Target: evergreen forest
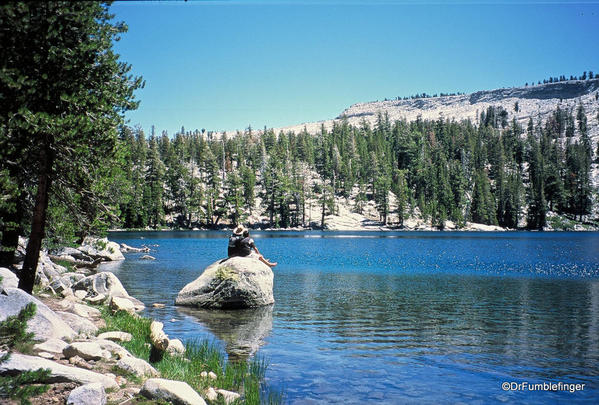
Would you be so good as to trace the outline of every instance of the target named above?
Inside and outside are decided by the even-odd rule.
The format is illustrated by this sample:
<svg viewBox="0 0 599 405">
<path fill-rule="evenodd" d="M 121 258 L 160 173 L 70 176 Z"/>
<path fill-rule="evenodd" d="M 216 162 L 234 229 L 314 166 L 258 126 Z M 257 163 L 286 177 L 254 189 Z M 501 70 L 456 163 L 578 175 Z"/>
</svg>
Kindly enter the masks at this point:
<svg viewBox="0 0 599 405">
<path fill-rule="evenodd" d="M 573 220 L 584 221 L 588 219 L 595 197 L 590 178 L 594 149 L 588 134 L 586 113 L 581 104 L 574 111 L 557 108 L 545 122 L 530 120 L 525 128 L 510 118 L 508 112 L 500 107 L 490 107 L 480 115 L 480 123 L 439 120 L 434 121 L 392 122 L 380 113 L 375 125 L 352 126 L 342 119 L 329 131 L 322 128 L 319 134 L 284 132 L 246 130 L 231 136 L 182 129 L 171 138 L 165 131 L 158 137 L 153 128 L 148 137 L 140 128 L 122 127 L 115 157 L 105 170 L 106 184 L 110 189 L 102 203 L 106 209 L 96 218 L 77 218 L 57 199 L 51 222 L 55 231 L 67 227 L 77 232 L 93 232 L 94 227 L 149 228 L 212 228 L 246 221 L 257 209 L 268 218 L 267 222 L 253 225 L 274 228 L 326 226 L 324 216 L 336 213 L 335 196 L 348 198 L 353 210 L 360 213 L 365 203 L 373 201 L 382 222 L 401 228 L 405 219 L 416 214 L 441 230 L 449 220 L 461 226 L 467 221 L 510 228 L 543 229 L 550 211 Z M 322 215 L 308 223 L 306 204 L 317 204 Z M 397 221 L 388 223 L 391 212 Z M 84 197 L 78 204 L 87 204 Z"/>
</svg>

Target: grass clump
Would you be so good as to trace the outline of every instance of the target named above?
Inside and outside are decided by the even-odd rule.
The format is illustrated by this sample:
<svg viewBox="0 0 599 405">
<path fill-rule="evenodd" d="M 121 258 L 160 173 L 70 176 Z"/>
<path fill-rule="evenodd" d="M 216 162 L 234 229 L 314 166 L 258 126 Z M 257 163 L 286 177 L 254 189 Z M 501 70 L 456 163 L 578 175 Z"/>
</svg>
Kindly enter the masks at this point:
<svg viewBox="0 0 599 405">
<path fill-rule="evenodd" d="M 251 405 L 266 404 L 282 404 L 282 394 L 271 392 L 264 382 L 264 378 L 267 366 L 266 360 L 255 357 L 247 361 L 227 361 L 225 355 L 217 343 L 204 340 L 187 342 L 185 354 L 181 356 L 175 356 L 165 353 L 160 360 L 151 364 L 160 372 L 162 378 L 186 382 L 203 396 L 204 391 L 209 387 L 213 387 L 237 392 L 241 394 L 241 399 L 235 403 Z M 132 334 L 132 341 L 120 343 L 135 356 L 149 361 L 151 349 L 150 332 L 151 319 L 135 316 L 123 311 L 112 314 L 108 308 L 102 308 L 102 314 L 107 326 L 99 332 L 114 330 L 124 331 Z M 203 371 L 214 372 L 217 376 L 216 380 L 200 377 Z M 223 403 L 221 397 L 215 404 Z"/>
</svg>

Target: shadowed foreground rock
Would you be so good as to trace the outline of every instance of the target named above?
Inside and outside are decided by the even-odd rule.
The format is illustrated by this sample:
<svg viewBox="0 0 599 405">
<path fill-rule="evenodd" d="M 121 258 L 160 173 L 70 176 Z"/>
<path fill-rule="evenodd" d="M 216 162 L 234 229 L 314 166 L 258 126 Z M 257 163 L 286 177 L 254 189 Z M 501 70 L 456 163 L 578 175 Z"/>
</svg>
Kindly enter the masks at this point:
<svg viewBox="0 0 599 405">
<path fill-rule="evenodd" d="M 268 266 L 256 259 L 247 257 L 235 257 L 217 261 L 206 268 L 199 278 L 188 284 L 180 291 L 175 301 L 176 305 L 190 306 L 213 309 L 233 309 L 258 307 L 274 303 L 273 292 L 273 272 Z"/>
<path fill-rule="evenodd" d="M 65 321 L 36 298 L 17 288 L 5 288 L 3 293 L 0 296 L 0 321 L 4 320 L 9 316 L 17 315 L 28 303 L 34 303 L 36 306 L 36 313 L 32 320 L 28 323 L 27 331 L 34 333 L 34 340 L 41 342 L 51 338 L 64 339 L 73 339 L 77 334 Z"/>
<path fill-rule="evenodd" d="M 57 382 L 75 382 L 81 384 L 95 383 L 99 382 L 106 388 L 119 388 L 114 378 L 95 372 L 75 367 L 66 366 L 55 362 L 37 357 L 13 353 L 8 361 L 0 364 L 0 375 L 16 375 L 26 371 L 36 370 L 41 368 L 50 370 L 50 375 L 44 382 L 50 383 Z"/>
</svg>

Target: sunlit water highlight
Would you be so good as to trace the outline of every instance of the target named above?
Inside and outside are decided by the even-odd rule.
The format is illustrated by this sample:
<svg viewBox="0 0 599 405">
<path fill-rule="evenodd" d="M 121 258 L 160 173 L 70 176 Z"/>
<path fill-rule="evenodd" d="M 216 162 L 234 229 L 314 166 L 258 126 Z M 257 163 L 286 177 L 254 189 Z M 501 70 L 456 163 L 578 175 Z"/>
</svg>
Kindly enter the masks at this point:
<svg viewBox="0 0 599 405">
<path fill-rule="evenodd" d="M 174 297 L 183 286 L 197 277 L 205 266 L 226 255 L 226 233 L 218 232 L 111 233 L 110 239 L 136 246 L 153 245 L 155 261 L 140 260 L 141 254 L 128 254 L 125 262 L 105 267 L 118 274 L 126 289 L 149 306 L 155 301 L 168 304 L 164 309 L 147 308 L 146 314 L 164 322 L 167 334 L 187 340 L 201 338 L 216 339 L 232 357 L 241 358 L 255 351 L 269 360 L 268 383 L 285 391 L 287 404 L 353 403 L 503 403 L 592 402 L 599 398 L 599 233 L 400 233 L 358 233 L 288 232 L 254 233 L 257 244 L 264 255 L 280 263 L 275 269 L 275 306 L 253 311 L 229 312 L 202 311 L 173 307 Z M 505 382 L 557 382 L 585 384 L 585 390 L 577 392 L 502 391 L 501 384 Z"/>
</svg>

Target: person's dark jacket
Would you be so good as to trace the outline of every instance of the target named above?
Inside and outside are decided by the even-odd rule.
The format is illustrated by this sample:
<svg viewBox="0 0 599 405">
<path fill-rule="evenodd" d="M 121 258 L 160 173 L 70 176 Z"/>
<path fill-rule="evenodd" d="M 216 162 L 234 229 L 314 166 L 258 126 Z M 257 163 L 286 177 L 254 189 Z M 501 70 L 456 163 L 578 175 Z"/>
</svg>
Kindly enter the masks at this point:
<svg viewBox="0 0 599 405">
<path fill-rule="evenodd" d="M 239 256 L 248 256 L 250 255 L 252 250 L 255 245 L 253 239 L 248 236 L 248 237 L 243 238 L 239 243 Z"/>
<path fill-rule="evenodd" d="M 233 235 L 229 238 L 228 249 L 228 257 L 239 256 L 243 256 L 241 253 L 241 242 L 244 238 L 240 235 Z"/>
</svg>

